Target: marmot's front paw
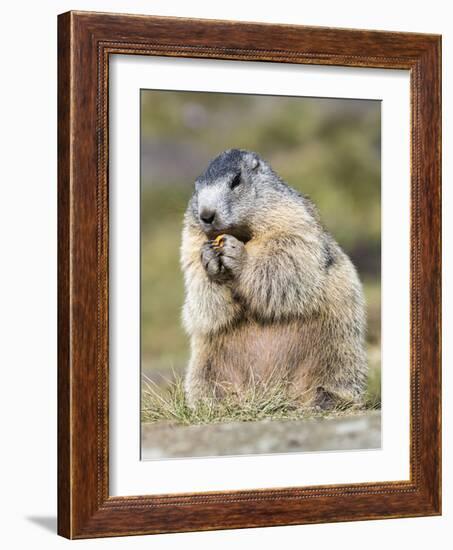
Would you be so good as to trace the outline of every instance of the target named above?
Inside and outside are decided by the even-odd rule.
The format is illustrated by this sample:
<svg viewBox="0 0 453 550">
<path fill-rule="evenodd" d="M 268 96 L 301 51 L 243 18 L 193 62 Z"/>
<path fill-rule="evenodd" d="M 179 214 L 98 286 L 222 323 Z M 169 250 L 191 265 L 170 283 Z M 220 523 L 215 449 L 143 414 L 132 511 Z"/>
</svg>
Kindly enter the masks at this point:
<svg viewBox="0 0 453 550">
<path fill-rule="evenodd" d="M 226 269 L 221 260 L 220 252 L 214 247 L 212 241 L 209 241 L 203 245 L 201 251 L 201 262 L 207 274 L 211 280 L 218 282 L 224 282 L 231 279 L 231 274 Z"/>
<path fill-rule="evenodd" d="M 246 251 L 244 243 L 233 236 L 228 234 L 220 236 L 220 242 L 214 241 L 214 247 L 218 252 L 220 256 L 220 261 L 221 263 L 228 273 L 235 277 L 241 272 L 246 253 Z"/>
<path fill-rule="evenodd" d="M 213 280 L 219 282 L 226 282 L 238 275 L 241 269 L 245 254 L 245 247 L 243 243 L 231 235 L 221 235 L 213 241 L 209 241 L 203 245 L 201 252 L 201 258 L 202 264 L 208 275 Z"/>
</svg>

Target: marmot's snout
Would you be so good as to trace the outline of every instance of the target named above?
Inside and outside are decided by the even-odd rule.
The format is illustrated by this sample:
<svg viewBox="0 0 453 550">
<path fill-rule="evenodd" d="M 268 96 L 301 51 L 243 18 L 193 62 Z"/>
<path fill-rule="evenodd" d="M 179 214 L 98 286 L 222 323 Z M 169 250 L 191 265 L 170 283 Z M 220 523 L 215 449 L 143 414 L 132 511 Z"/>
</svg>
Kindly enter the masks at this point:
<svg viewBox="0 0 453 550">
<path fill-rule="evenodd" d="M 197 200 L 198 206 L 196 215 L 198 224 L 208 238 L 213 238 L 219 234 L 225 232 L 234 222 L 234 217 L 231 212 L 234 208 L 226 185 L 222 182 L 213 181 L 208 184 L 205 183 L 197 192 Z"/>
<path fill-rule="evenodd" d="M 202 230 L 208 238 L 212 238 L 216 236 L 219 232 L 223 232 L 227 226 L 223 221 L 222 208 L 216 208 L 216 206 L 212 204 L 205 205 L 201 204 L 198 211 L 198 222 Z"/>
<path fill-rule="evenodd" d="M 215 210 L 209 209 L 203 209 L 200 213 L 200 219 L 202 223 L 209 227 L 213 224 L 214 220 L 215 220 L 216 214 Z"/>
</svg>

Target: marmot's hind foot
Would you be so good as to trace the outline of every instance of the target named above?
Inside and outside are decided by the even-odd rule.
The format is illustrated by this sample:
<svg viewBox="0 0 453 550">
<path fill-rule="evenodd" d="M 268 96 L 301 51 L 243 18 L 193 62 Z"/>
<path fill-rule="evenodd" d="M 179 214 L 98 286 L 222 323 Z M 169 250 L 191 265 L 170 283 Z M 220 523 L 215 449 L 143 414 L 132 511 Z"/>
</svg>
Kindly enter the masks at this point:
<svg viewBox="0 0 453 550">
<path fill-rule="evenodd" d="M 334 392 L 329 391 L 322 387 L 316 387 L 316 394 L 312 405 L 314 409 L 322 411 L 331 411 L 335 409 L 340 411 L 354 407 L 358 407 L 360 403 L 358 403 L 353 400 L 342 397 Z"/>
</svg>

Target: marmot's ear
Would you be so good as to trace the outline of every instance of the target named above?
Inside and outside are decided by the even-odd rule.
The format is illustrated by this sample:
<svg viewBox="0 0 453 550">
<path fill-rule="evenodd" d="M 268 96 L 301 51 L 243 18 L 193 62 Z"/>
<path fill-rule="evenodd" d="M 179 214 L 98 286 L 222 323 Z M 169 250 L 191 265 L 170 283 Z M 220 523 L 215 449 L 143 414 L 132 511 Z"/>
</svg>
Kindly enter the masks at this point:
<svg viewBox="0 0 453 550">
<path fill-rule="evenodd" d="M 258 155 L 250 154 L 246 156 L 246 164 L 249 169 L 253 171 L 254 171 L 259 167 L 260 163 Z"/>
</svg>

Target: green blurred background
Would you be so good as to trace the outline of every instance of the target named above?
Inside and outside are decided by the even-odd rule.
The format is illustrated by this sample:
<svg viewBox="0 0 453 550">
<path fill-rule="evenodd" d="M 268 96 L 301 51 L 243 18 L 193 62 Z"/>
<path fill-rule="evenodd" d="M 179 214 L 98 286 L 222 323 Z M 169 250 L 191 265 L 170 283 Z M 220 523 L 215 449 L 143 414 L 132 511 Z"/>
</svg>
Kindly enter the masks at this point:
<svg viewBox="0 0 453 550">
<path fill-rule="evenodd" d="M 370 393 L 378 395 L 380 386 L 380 125 L 380 102 L 365 100 L 287 97 L 210 93 L 141 90 L 141 258 L 141 310 L 142 372 L 156 382 L 171 378 L 173 372 L 182 374 L 188 358 L 189 343 L 180 322 L 183 299 L 183 277 L 178 263 L 183 214 L 192 191 L 194 181 L 213 157 L 228 148 L 242 148 L 255 151 L 269 161 L 277 173 L 292 186 L 312 198 L 318 207 L 324 224 L 352 259 L 358 270 L 365 289 L 368 312 L 368 343 L 370 366 Z"/>
</svg>

